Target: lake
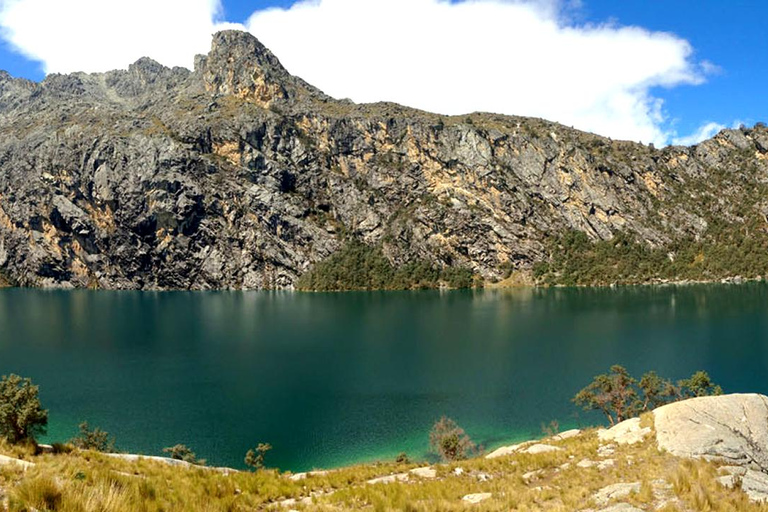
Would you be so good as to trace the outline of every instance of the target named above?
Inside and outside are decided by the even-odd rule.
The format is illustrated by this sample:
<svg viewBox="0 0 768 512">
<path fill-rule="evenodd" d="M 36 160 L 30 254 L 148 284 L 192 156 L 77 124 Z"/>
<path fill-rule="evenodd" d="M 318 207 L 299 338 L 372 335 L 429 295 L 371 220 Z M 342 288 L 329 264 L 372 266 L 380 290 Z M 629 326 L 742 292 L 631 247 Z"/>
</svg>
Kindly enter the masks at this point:
<svg viewBox="0 0 768 512">
<path fill-rule="evenodd" d="M 40 385 L 42 402 L 50 411 L 48 442 L 70 439 L 84 420 L 115 435 L 119 450 L 160 455 L 162 448 L 183 442 L 211 464 L 243 467 L 244 452 L 261 441 L 273 444 L 267 465 L 295 471 L 389 458 L 405 450 L 414 459 L 426 455 L 430 427 L 443 414 L 455 419 L 478 442 L 488 447 L 541 434 L 541 425 L 556 419 L 563 428 L 601 422 L 601 417 L 578 410 L 569 399 L 594 376 L 617 362 L 638 375 L 650 369 L 677 380 L 703 368 L 728 392 L 768 392 L 768 285 L 755 283 L 742 285 L 702 285 L 678 287 L 631 287 L 612 289 L 543 289 L 312 294 L 281 292 L 140 292 L 0 290 L 0 374 L 18 373 Z"/>
</svg>

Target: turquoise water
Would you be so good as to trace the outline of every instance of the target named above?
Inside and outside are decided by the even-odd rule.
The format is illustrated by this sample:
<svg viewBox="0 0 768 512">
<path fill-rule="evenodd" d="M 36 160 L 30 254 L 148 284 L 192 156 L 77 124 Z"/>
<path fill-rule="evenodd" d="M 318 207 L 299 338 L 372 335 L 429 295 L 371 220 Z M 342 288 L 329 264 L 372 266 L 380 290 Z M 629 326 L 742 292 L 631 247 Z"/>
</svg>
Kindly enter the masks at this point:
<svg viewBox="0 0 768 512">
<path fill-rule="evenodd" d="M 601 418 L 580 412 L 569 399 L 596 374 L 619 362 L 638 374 L 651 369 L 677 380 L 703 368 L 728 391 L 768 391 L 768 286 L 760 284 L 652 288 L 570 289 L 458 292 L 401 292 L 326 294 L 213 292 L 180 293 L 0 290 L 0 374 L 15 372 L 33 378 L 51 415 L 48 440 L 68 440 L 83 419 L 114 434 L 120 450 L 158 455 L 163 447 L 183 442 L 212 464 L 241 467 L 244 453 L 260 441 L 273 444 L 268 464 L 295 471 L 393 457 L 402 450 L 417 458 L 426 454 L 430 425 L 443 414 L 453 417 L 474 439 L 488 447 L 541 433 L 541 424 L 557 418 L 562 427 L 596 423 Z"/>
</svg>

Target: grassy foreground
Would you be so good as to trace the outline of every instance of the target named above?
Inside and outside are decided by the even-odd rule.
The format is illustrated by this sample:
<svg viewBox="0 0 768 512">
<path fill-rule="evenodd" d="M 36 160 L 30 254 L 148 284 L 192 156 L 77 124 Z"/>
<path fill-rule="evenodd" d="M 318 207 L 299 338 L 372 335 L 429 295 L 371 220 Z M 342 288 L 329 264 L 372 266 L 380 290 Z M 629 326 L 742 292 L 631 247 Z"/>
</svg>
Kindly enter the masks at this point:
<svg viewBox="0 0 768 512">
<path fill-rule="evenodd" d="M 409 471 L 420 466 L 412 464 L 381 463 L 351 467 L 298 479 L 270 470 L 225 473 L 198 467 L 175 467 L 147 460 L 129 462 L 112 458 L 95 452 L 77 451 L 64 455 L 49 454 L 34 456 L 22 449 L 0 444 L 0 453 L 25 459 L 36 464 L 26 470 L 15 464 L 0 464 L 0 509 L 16 511 L 48 510 L 65 511 L 216 511 L 281 510 L 334 511 L 342 510 L 405 511 L 531 511 L 538 510 L 569 511 L 601 508 L 614 503 L 628 503 L 642 510 L 681 511 L 768 511 L 768 505 L 751 503 L 739 489 L 728 489 L 716 482 L 720 471 L 715 463 L 682 460 L 658 450 L 653 435 L 640 444 L 616 446 L 607 454 L 597 437 L 595 429 L 569 439 L 543 441 L 562 450 L 537 454 L 517 453 L 493 459 L 479 458 L 434 466 L 435 478 L 417 476 Z M 638 492 L 602 504 L 596 501 L 596 492 L 612 483 L 640 483 Z M 490 493 L 490 497 L 475 505 L 463 500 L 464 495 Z M 580 467 L 578 463 L 586 460 L 597 462 L 611 460 L 613 465 Z M 367 483 L 373 478 L 397 474 L 393 482 Z"/>
</svg>

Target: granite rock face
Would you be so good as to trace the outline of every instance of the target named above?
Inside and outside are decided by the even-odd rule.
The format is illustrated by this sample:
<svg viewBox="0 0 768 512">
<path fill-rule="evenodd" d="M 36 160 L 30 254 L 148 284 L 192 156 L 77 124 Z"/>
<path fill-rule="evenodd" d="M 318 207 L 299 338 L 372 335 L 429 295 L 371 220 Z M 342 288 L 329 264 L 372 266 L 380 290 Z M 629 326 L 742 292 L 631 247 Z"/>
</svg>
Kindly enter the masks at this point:
<svg viewBox="0 0 768 512">
<path fill-rule="evenodd" d="M 659 447 L 677 456 L 713 460 L 736 466 L 743 466 L 768 473 L 768 397 L 755 394 L 734 394 L 730 395 L 696 398 L 666 405 L 653 411 L 657 440 Z"/>
<path fill-rule="evenodd" d="M 755 183 L 768 181 L 768 131 L 763 127 L 726 131 L 695 147 L 657 150 L 641 144 L 613 141 L 542 120 L 484 114 L 447 117 L 385 103 L 364 105 L 335 100 L 286 71 L 275 56 L 250 34 L 230 31 L 215 34 L 210 54 L 196 58 L 196 70 L 170 69 L 144 57 L 126 70 L 97 74 L 50 75 L 39 84 L 0 73 L 0 282 L 26 286 L 125 289 L 238 289 L 289 288 L 313 264 L 330 256 L 349 236 L 380 247 L 394 265 L 419 259 L 440 267 L 465 267 L 486 280 L 500 279 L 509 268 L 525 274 L 547 255 L 546 238 L 574 228 L 594 239 L 611 239 L 617 231 L 629 231 L 653 246 L 704 232 L 711 212 L 730 222 L 738 222 L 740 204 L 721 200 L 740 196 Z M 707 188 L 713 173 L 730 176 L 729 187 Z M 748 207 L 768 210 L 760 201 Z"/>
<path fill-rule="evenodd" d="M 754 501 L 768 501 L 768 397 L 755 394 L 735 394 L 723 396 L 696 398 L 663 406 L 653 412 L 658 446 L 676 456 L 691 458 L 702 458 L 728 464 L 721 469 L 729 474 L 721 479 L 721 484 L 732 487 L 738 482 L 742 490 Z"/>
</svg>

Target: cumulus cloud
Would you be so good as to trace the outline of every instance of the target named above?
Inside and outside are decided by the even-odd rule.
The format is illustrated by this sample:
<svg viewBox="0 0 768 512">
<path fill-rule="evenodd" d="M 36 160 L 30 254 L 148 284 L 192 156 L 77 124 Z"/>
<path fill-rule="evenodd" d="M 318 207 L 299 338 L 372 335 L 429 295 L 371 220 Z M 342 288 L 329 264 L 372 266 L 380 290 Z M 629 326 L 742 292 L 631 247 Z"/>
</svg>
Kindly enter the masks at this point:
<svg viewBox="0 0 768 512">
<path fill-rule="evenodd" d="M 196 53 L 208 53 L 212 33 L 217 29 L 216 20 L 220 11 L 220 0 L 0 0 L 0 25 L 3 37 L 25 56 L 42 62 L 45 73 L 64 73 L 80 71 L 92 72 L 123 68 L 142 57 L 149 56 L 166 65 L 191 67 Z"/>
<path fill-rule="evenodd" d="M 695 63 L 691 45 L 676 35 L 614 24 L 588 25 L 574 23 L 580 0 L 306 0 L 287 7 L 256 11 L 245 25 L 293 72 L 334 96 L 350 98 L 359 102 L 390 101 L 450 115 L 479 111 L 541 117 L 616 138 L 636 140 L 663 145 L 676 136 L 668 127 L 662 100 L 654 94 L 655 88 L 702 83 L 707 72 L 716 69 L 710 62 Z M 4 38 L 27 56 L 42 61 L 47 72 L 100 71 L 126 66 L 142 56 L 149 56 L 166 65 L 191 66 L 194 54 L 208 51 L 211 32 L 230 25 L 220 23 L 220 0 L 0 0 L 0 24 Z"/>
<path fill-rule="evenodd" d="M 480 111 L 541 117 L 613 137 L 665 144 L 672 134 L 665 129 L 663 104 L 653 93 L 654 87 L 672 87 L 683 84 L 697 84 L 703 81 L 702 67 L 693 61 L 691 44 L 672 34 L 614 25 L 574 25 L 563 14 L 563 3 L 556 0 L 479 0 L 454 3 L 441 0 L 315 0 L 296 3 L 293 7 L 256 12 L 247 23 L 247 27 L 279 56 L 287 68 L 332 95 L 364 102 L 388 100 L 449 115 Z"/>
<path fill-rule="evenodd" d="M 722 130 L 726 128 L 726 126 L 715 122 L 707 122 L 699 127 L 694 133 L 681 137 L 674 137 L 671 142 L 675 145 L 679 145 L 688 146 L 697 144 L 714 136 Z"/>
</svg>

